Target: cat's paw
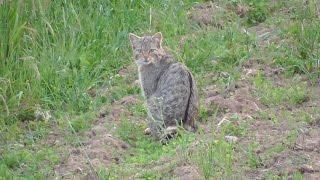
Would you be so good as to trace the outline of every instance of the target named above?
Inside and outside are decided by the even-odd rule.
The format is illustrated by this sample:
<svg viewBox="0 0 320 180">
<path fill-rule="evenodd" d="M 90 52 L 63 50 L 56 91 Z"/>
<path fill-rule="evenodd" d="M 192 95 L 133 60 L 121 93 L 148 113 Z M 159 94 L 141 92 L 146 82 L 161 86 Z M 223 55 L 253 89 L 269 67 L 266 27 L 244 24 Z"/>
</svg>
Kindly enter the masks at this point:
<svg viewBox="0 0 320 180">
<path fill-rule="evenodd" d="M 172 135 L 177 133 L 178 131 L 178 127 L 176 126 L 171 126 L 167 127 L 164 131 L 164 135 L 170 135 L 171 134 Z"/>
<path fill-rule="evenodd" d="M 178 134 L 178 127 L 176 126 L 171 126 L 167 127 L 166 129 L 164 129 L 163 133 L 160 138 L 160 142 L 163 144 L 165 144 L 171 139 L 177 136 Z"/>
</svg>

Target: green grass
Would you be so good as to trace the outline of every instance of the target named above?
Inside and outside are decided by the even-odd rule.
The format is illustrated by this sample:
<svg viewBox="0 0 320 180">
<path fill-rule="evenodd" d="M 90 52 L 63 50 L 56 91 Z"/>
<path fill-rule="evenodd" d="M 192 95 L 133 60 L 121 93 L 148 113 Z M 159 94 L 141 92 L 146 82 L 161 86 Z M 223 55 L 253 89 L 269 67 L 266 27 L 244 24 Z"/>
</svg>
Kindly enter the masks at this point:
<svg viewBox="0 0 320 180">
<path fill-rule="evenodd" d="M 23 149 L 17 145 L 12 147 L 16 151 L 5 150 L 5 155 L 1 158 L 3 158 L 0 163 L 0 171 L 1 177 L 13 177 L 18 178 L 27 177 L 29 178 L 34 177 L 39 178 L 43 178 L 53 173 L 51 166 L 57 165 L 60 161 L 60 157 L 53 148 L 43 146 L 43 147 L 36 146 L 37 150 Z M 38 169 L 43 166 L 40 171 Z"/>
<path fill-rule="evenodd" d="M 79 132 L 87 130 L 89 130 L 93 120 L 96 115 L 88 113 L 78 117 L 74 117 L 73 119 L 69 120 L 68 119 L 69 127 L 70 132 Z"/>
<path fill-rule="evenodd" d="M 256 25 L 263 22 L 267 19 L 267 12 L 268 14 L 267 5 L 267 1 L 263 0 L 246 0 L 246 2 L 249 6 L 249 10 L 246 19 L 247 19 L 246 21 L 249 26 Z"/>
<path fill-rule="evenodd" d="M 248 81 L 254 88 L 254 95 L 264 107 L 253 118 L 270 121 L 276 126 L 285 121 L 291 122 L 293 130 L 285 137 L 284 145 L 272 147 L 269 151 L 270 156 L 281 152 L 286 148 L 291 148 L 299 134 L 296 130 L 299 126 L 319 124 L 318 110 L 306 111 L 299 109 L 306 102 L 312 99 L 308 85 L 300 78 L 305 76 L 312 85 L 316 85 L 320 74 L 319 67 L 320 45 L 320 26 L 316 0 L 311 0 L 306 6 L 302 1 L 296 0 L 274 2 L 253 0 L 222 0 L 212 2 L 220 8 L 212 18 L 216 22 L 222 23 L 220 27 L 209 26 L 203 27 L 189 19 L 191 7 L 203 1 L 190 0 L 156 1 L 147 0 L 131 1 L 98 0 L 94 1 L 78 0 L 45 1 L 35 0 L 23 1 L 7 1 L 0 6 L 0 179 L 21 178 L 34 178 L 43 179 L 56 175 L 53 171 L 54 166 L 63 162 L 62 154 L 67 152 L 67 146 L 80 146 L 77 136 L 89 130 L 97 117 L 102 106 L 106 106 L 107 112 L 113 107 L 112 103 L 128 95 L 140 96 L 140 87 L 131 85 L 137 78 L 136 69 L 129 71 L 124 78 L 118 73 L 121 69 L 131 66 L 132 62 L 128 33 L 132 32 L 141 35 L 161 31 L 164 36 L 164 45 L 178 60 L 188 66 L 197 79 L 200 92 L 208 85 L 216 84 L 223 90 L 232 86 L 241 80 L 243 67 L 250 60 L 261 63 L 258 69 L 259 73 Z M 250 123 L 245 119 L 235 116 L 231 118 L 231 122 L 223 125 L 221 131 L 208 135 L 202 127 L 197 134 L 181 132 L 181 136 L 163 145 L 142 134 L 147 125 L 138 120 L 145 119 L 147 110 L 143 103 L 125 106 L 133 118 L 121 117 L 122 121 L 115 123 L 107 121 L 106 126 L 116 128 L 115 134 L 132 146 L 120 165 L 113 164 L 110 169 L 100 168 L 98 173 L 101 178 L 119 177 L 119 174 L 130 175 L 140 171 L 139 177 L 149 179 L 162 177 L 172 178 L 173 168 L 183 164 L 192 164 L 197 166 L 205 178 L 218 177 L 226 177 L 242 170 L 234 169 L 237 158 L 237 146 L 222 139 L 226 134 L 243 138 L 247 137 Z M 245 30 L 260 23 L 274 27 L 276 35 L 279 39 L 263 48 L 259 48 L 259 37 Z M 214 126 L 217 119 L 225 115 L 215 107 L 203 107 L 199 109 L 202 126 Z M 252 169 L 261 168 L 262 159 L 254 152 L 255 146 L 250 147 L 244 152 L 246 165 Z M 48 135 L 53 132 L 60 132 L 66 146 L 57 148 L 45 145 Z M 278 76 L 285 80 L 279 85 L 276 79 L 264 76 L 262 69 L 266 66 L 284 69 L 284 73 Z M 236 13 L 238 4 L 249 8 L 242 19 Z M 53 118 L 35 118 L 39 109 L 50 114 Z M 154 169 L 155 163 L 170 159 L 169 163 L 160 170 Z M 194 153 L 188 153 L 195 141 L 199 143 Z M 282 13 L 285 8 L 291 9 L 289 13 Z M 293 177 L 302 178 L 300 173 L 296 173 Z M 183 37 L 185 43 L 180 43 Z"/>
<path fill-rule="evenodd" d="M 164 164 L 164 166 L 171 166 L 176 163 L 178 163 L 175 156 L 181 157 L 183 159 L 187 159 L 187 147 L 196 139 L 194 134 L 181 131 L 179 136 L 175 139 L 170 140 L 167 144 L 164 145 L 150 137 L 146 136 L 143 132 L 146 127 L 145 125 L 140 124 L 127 120 L 122 120 L 118 128 L 116 133 L 118 137 L 127 142 L 132 146 L 129 153 L 124 158 L 125 163 L 123 164 L 113 166 L 110 171 L 111 177 L 128 176 L 138 175 L 138 177 L 143 178 L 150 178 L 161 177 L 161 174 L 169 173 L 165 171 L 163 172 L 158 172 L 154 169 L 152 169 L 154 162 L 160 161 L 164 158 L 169 159 L 170 164 Z M 137 168 L 140 169 L 141 172 L 137 171 Z M 142 170 L 141 167 L 145 167 Z"/>
<path fill-rule="evenodd" d="M 256 147 L 257 149 L 258 145 L 257 143 L 253 143 L 255 144 L 250 144 L 248 148 L 246 154 L 247 152 L 247 163 L 249 167 L 254 169 L 255 168 L 261 167 L 263 164 L 262 165 L 262 160 L 260 156 L 255 152 L 254 151 Z"/>
<path fill-rule="evenodd" d="M 222 140 L 216 139 L 218 140 L 209 140 L 209 142 L 203 142 L 199 143 L 196 154 L 191 159 L 196 163 L 201 170 L 205 178 L 207 179 L 211 177 L 227 177 L 231 175 L 235 171 L 233 168 L 234 153 L 234 149 L 233 145 L 223 140 Z"/>
<path fill-rule="evenodd" d="M 277 85 L 259 73 L 257 76 L 252 79 L 253 85 L 256 87 L 257 91 L 257 96 L 259 96 L 261 103 L 262 103 L 267 106 L 271 106 L 271 107 L 279 105 L 283 105 L 284 103 L 293 105 L 300 104 L 308 100 L 309 97 L 306 85 L 302 83 L 297 80 L 292 79 L 294 80 L 287 82 L 281 82 L 280 80 L 281 86 Z"/>
</svg>

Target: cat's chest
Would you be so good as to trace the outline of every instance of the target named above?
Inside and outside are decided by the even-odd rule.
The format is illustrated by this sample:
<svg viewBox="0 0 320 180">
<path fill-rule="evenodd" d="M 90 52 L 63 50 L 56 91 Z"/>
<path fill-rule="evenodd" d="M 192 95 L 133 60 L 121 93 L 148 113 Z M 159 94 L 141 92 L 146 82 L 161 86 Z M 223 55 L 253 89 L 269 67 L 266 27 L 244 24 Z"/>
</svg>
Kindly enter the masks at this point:
<svg viewBox="0 0 320 180">
<path fill-rule="evenodd" d="M 151 96 L 156 90 L 158 82 L 158 72 L 157 74 L 156 70 L 146 70 L 142 71 L 139 71 L 139 78 L 142 91 L 142 94 L 147 98 Z"/>
</svg>

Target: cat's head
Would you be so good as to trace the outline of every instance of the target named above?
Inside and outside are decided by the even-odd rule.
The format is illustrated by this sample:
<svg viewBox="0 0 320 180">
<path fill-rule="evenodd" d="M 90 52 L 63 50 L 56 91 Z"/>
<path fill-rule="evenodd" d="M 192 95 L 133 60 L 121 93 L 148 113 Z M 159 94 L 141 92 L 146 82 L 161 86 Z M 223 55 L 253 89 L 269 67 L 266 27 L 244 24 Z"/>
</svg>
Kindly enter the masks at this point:
<svg viewBox="0 0 320 180">
<path fill-rule="evenodd" d="M 162 47 L 162 34 L 159 32 L 151 36 L 146 36 L 140 37 L 134 34 L 130 33 L 129 35 L 129 39 L 130 39 L 133 51 L 133 56 L 136 63 L 140 66 L 149 65 L 155 63 L 159 60 L 161 55 L 163 55 L 164 51 Z"/>
</svg>

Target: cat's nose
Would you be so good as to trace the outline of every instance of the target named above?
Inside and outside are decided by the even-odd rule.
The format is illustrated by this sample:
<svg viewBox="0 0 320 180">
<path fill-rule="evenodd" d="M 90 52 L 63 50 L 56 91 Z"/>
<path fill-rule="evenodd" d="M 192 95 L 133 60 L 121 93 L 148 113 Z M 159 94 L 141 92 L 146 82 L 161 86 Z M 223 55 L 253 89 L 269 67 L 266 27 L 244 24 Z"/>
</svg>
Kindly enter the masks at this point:
<svg viewBox="0 0 320 180">
<path fill-rule="evenodd" d="M 148 57 L 145 57 L 144 60 L 146 63 L 148 61 Z"/>
</svg>

